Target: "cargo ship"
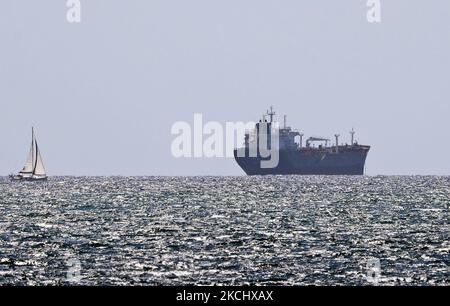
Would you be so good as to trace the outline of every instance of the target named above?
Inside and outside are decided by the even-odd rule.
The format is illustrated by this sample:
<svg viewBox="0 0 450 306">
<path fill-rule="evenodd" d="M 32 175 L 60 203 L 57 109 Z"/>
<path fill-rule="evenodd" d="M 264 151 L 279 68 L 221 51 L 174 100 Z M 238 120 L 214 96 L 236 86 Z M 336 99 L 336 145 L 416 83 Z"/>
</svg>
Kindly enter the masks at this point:
<svg viewBox="0 0 450 306">
<path fill-rule="evenodd" d="M 355 139 L 355 130 L 350 131 L 351 138 L 350 144 L 339 144 L 340 135 L 336 134 L 334 144 L 328 138 L 318 137 L 309 137 L 303 145 L 304 134 L 287 126 L 285 115 L 283 127 L 279 127 L 279 123 L 274 121 L 275 113 L 272 106 L 257 124 L 253 130 L 245 132 L 245 138 L 243 147 L 234 149 L 234 159 L 247 175 L 364 175 L 366 157 L 370 149 L 369 145 L 360 145 Z M 270 160 L 266 153 L 262 154 L 264 145 L 264 151 L 277 149 L 277 160 L 273 167 L 263 167 L 261 162 Z M 260 138 L 264 138 L 263 143 Z"/>
</svg>

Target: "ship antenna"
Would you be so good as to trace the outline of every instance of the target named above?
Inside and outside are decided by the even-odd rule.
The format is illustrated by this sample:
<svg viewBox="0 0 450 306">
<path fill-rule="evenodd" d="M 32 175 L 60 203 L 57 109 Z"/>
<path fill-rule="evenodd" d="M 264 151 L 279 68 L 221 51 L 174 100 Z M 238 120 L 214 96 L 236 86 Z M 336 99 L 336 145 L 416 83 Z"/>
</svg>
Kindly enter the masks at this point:
<svg viewBox="0 0 450 306">
<path fill-rule="evenodd" d="M 351 131 L 350 130 L 351 138 L 351 145 L 355 144 L 354 143 L 354 136 L 355 132 L 353 127 Z"/>
<path fill-rule="evenodd" d="M 284 115 L 284 129 L 286 129 L 287 125 L 287 115 Z"/>
<path fill-rule="evenodd" d="M 271 112 L 267 111 L 267 115 L 271 116 L 270 117 L 270 122 L 273 122 L 273 118 L 276 113 L 273 111 L 273 106 L 270 106 L 270 111 Z"/>
</svg>

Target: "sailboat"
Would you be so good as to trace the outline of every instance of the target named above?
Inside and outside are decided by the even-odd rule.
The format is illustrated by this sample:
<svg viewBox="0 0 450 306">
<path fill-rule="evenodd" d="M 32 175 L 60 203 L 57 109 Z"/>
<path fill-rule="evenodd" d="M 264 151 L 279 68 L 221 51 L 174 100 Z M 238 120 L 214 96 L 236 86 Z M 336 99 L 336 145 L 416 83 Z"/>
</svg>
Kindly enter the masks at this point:
<svg viewBox="0 0 450 306">
<path fill-rule="evenodd" d="M 34 128 L 32 128 L 32 141 L 31 146 L 25 165 L 21 171 L 16 175 L 10 175 L 10 178 L 13 180 L 40 181 L 47 180 L 47 176 L 45 172 L 41 154 L 35 137 Z"/>
</svg>

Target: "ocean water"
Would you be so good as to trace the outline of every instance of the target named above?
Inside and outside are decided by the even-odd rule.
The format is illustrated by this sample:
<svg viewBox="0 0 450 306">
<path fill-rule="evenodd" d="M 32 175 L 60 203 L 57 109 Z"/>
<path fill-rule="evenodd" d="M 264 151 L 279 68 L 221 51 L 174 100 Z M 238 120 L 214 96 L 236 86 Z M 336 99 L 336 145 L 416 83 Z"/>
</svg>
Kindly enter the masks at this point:
<svg viewBox="0 0 450 306">
<path fill-rule="evenodd" d="M 45 183 L 11 182 L 6 178 L 0 179 L 0 285 L 188 285 L 253 284 L 274 285 L 450 285 L 450 226 L 449 221 L 450 177 L 353 177 L 273 176 L 269 177 L 52 177 Z"/>
</svg>

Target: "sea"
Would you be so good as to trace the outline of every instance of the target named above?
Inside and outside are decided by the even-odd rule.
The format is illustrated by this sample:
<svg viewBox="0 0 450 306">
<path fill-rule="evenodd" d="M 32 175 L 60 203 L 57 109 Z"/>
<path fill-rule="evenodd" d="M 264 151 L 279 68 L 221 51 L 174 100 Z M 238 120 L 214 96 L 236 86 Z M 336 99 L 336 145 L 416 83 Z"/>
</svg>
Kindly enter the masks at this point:
<svg viewBox="0 0 450 306">
<path fill-rule="evenodd" d="M 0 179 L 0 285 L 351 285 L 383 286 L 388 285 L 450 285 L 450 226 L 449 222 L 450 177 L 428 176 L 319 176 L 212 177 L 50 177 L 47 182 L 12 182 L 6 177 Z"/>
</svg>

